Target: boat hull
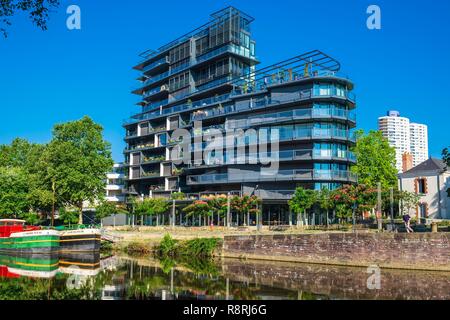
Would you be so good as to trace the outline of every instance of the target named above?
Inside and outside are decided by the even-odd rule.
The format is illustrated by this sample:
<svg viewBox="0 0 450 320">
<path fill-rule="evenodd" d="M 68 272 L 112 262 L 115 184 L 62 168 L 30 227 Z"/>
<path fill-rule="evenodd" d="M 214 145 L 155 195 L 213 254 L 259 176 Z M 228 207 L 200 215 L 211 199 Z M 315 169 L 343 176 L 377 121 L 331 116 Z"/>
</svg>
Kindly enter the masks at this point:
<svg viewBox="0 0 450 320">
<path fill-rule="evenodd" d="M 80 229 L 74 230 L 64 231 L 60 232 L 60 252 L 96 252 L 100 251 L 101 239 L 101 233 L 99 229 Z"/>
<path fill-rule="evenodd" d="M 7 267 L 8 273 L 9 275 L 23 276 L 35 278 L 50 278 L 55 276 L 58 270 L 59 266 L 59 262 L 58 255 L 32 254 L 16 254 L 14 255 L 4 255 L 0 254 L 0 265 Z"/>
<path fill-rule="evenodd" d="M 60 237 L 58 232 L 54 230 L 40 230 L 38 231 L 34 231 L 15 233 L 7 238 L 0 238 L 0 253 L 13 254 L 50 254 L 57 253 L 60 248 Z"/>
</svg>

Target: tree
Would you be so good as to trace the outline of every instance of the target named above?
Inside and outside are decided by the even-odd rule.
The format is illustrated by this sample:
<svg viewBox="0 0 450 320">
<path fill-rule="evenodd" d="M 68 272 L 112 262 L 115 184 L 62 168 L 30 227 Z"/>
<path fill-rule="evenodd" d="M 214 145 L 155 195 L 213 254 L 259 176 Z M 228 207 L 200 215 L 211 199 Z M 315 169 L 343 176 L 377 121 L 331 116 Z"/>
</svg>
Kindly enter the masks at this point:
<svg viewBox="0 0 450 320">
<path fill-rule="evenodd" d="M 52 203 L 52 195 L 51 191 L 46 189 L 46 186 L 42 185 L 38 175 L 41 168 L 38 166 L 41 155 L 46 147 L 45 145 L 35 144 L 31 143 L 24 139 L 17 138 L 13 140 L 10 145 L 0 145 L 0 167 L 9 168 L 20 168 L 27 176 L 27 182 L 26 189 L 28 193 L 28 199 L 33 210 L 40 212 L 44 212 L 48 213 L 51 209 Z"/>
<path fill-rule="evenodd" d="M 289 206 L 292 211 L 297 214 L 297 225 L 300 226 L 302 219 L 301 215 L 303 212 L 306 216 L 306 211 L 310 209 L 316 202 L 317 198 L 317 193 L 313 190 L 306 190 L 301 187 L 297 188 L 293 197 L 289 202 Z"/>
<path fill-rule="evenodd" d="M 397 173 L 396 166 L 395 149 L 389 145 L 388 139 L 384 138 L 380 131 L 371 131 L 365 136 L 363 130 L 359 130 L 357 133 L 357 141 L 356 145 L 353 149 L 357 159 L 357 164 L 350 169 L 357 174 L 359 183 L 372 187 L 376 186 L 378 182 L 381 182 L 382 188 L 386 189 L 397 186 Z"/>
<path fill-rule="evenodd" d="M 404 191 L 400 191 L 399 196 L 399 198 L 401 205 L 403 211 L 402 214 L 406 214 L 410 212 L 413 209 L 417 207 L 420 201 L 420 195 L 416 194 L 412 192 Z"/>
<path fill-rule="evenodd" d="M 213 214 L 216 214 L 218 218 L 218 225 L 220 225 L 220 219 L 226 217 L 228 206 L 227 196 L 225 195 L 216 195 L 218 196 L 211 197 L 208 202 Z"/>
<path fill-rule="evenodd" d="M 175 192 L 171 194 L 171 199 L 174 200 L 182 200 L 186 199 L 186 195 L 182 192 Z"/>
<path fill-rule="evenodd" d="M 136 207 L 135 212 L 136 214 L 141 216 L 141 225 L 145 224 L 144 223 L 144 216 L 158 216 L 168 211 L 169 207 L 170 204 L 165 199 L 159 198 L 145 198 L 144 200 L 140 201 L 138 201 Z"/>
<path fill-rule="evenodd" d="M 53 129 L 53 139 L 44 151 L 40 161 L 42 169 L 40 172 L 40 180 L 50 189 L 51 185 L 55 184 L 57 198 L 66 206 L 77 207 L 79 214 L 79 224 L 83 224 L 83 218 L 82 211 L 84 202 L 94 203 L 98 200 L 104 198 L 104 190 L 106 183 L 106 174 L 113 165 L 113 161 L 111 157 L 110 144 L 104 140 L 102 134 L 103 128 L 86 116 L 80 120 L 57 125 Z"/>
<path fill-rule="evenodd" d="M 30 211 L 31 207 L 28 196 L 29 186 L 26 172 L 20 168 L 10 168 L 0 167 L 0 217 L 7 218 L 18 218 Z"/>
<path fill-rule="evenodd" d="M 69 225 L 74 224 L 78 222 L 78 215 L 77 211 L 69 210 L 68 210 L 63 207 L 62 206 L 59 210 L 59 218 L 65 225 Z"/>
<path fill-rule="evenodd" d="M 320 206 L 320 208 L 326 211 L 326 223 L 328 226 L 329 212 L 330 210 L 334 208 L 334 204 L 331 196 L 331 192 L 328 188 L 324 187 L 320 191 L 318 195 L 318 202 Z"/>
<path fill-rule="evenodd" d="M 101 221 L 101 225 L 103 219 L 117 213 L 118 209 L 116 205 L 113 203 L 106 201 L 101 201 L 99 205 L 97 205 L 95 213 L 96 218 Z"/>
<path fill-rule="evenodd" d="M 442 152 L 442 154 L 443 160 L 447 167 L 447 168 L 450 167 L 450 153 L 449 148 L 445 148 Z"/>
<path fill-rule="evenodd" d="M 197 216 L 201 218 L 201 217 L 205 217 L 210 215 L 211 214 L 211 210 L 209 205 L 206 201 L 200 200 L 196 201 L 182 209 L 184 213 L 185 212 L 186 213 L 186 217 L 193 217 L 193 219 Z"/>
<path fill-rule="evenodd" d="M 22 11 L 28 13 L 30 20 L 39 28 L 43 30 L 47 30 L 47 22 L 49 18 L 49 13 L 51 8 L 55 8 L 59 6 L 59 0 L 2 0 L 0 3 L 0 33 L 7 37 L 6 27 L 12 25 L 9 18 Z"/>
</svg>

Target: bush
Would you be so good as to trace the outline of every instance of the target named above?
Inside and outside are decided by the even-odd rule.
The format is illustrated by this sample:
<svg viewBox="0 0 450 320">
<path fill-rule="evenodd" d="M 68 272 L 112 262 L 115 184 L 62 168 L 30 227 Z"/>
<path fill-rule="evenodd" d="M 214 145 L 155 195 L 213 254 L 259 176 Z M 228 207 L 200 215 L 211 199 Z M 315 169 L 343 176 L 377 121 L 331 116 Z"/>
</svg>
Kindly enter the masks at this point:
<svg viewBox="0 0 450 320">
<path fill-rule="evenodd" d="M 166 234 L 157 248 L 157 254 L 161 257 L 212 257 L 215 251 L 219 244 L 220 239 L 216 238 L 200 238 L 191 240 L 183 241 L 179 241 L 175 240 L 168 234 Z"/>
<path fill-rule="evenodd" d="M 450 225 L 450 220 L 446 220 L 444 221 L 440 221 L 438 224 L 439 227 L 449 227 Z"/>
<path fill-rule="evenodd" d="M 138 254 L 146 254 L 150 253 L 150 250 L 145 244 L 137 242 L 133 242 L 129 244 L 128 244 L 125 249 L 125 252 L 131 255 Z"/>
<path fill-rule="evenodd" d="M 177 253 L 176 252 L 177 241 L 172 238 L 169 234 L 166 234 L 162 240 L 158 248 L 158 251 L 159 255 L 165 257 L 169 256 L 173 256 Z"/>
<path fill-rule="evenodd" d="M 183 243 L 180 249 L 182 255 L 186 255 L 198 257 L 211 257 L 213 254 L 219 243 L 219 238 L 199 238 L 197 239 L 189 240 Z"/>
</svg>

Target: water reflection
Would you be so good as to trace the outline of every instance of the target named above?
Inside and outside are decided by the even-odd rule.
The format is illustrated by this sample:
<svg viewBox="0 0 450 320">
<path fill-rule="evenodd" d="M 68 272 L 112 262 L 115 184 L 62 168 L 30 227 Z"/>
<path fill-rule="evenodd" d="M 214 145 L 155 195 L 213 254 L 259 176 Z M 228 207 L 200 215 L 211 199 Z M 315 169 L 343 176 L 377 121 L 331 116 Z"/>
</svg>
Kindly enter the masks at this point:
<svg viewBox="0 0 450 320">
<path fill-rule="evenodd" d="M 185 300 L 200 299 L 204 300 L 277 299 L 299 299 L 303 300 L 326 299 L 450 299 L 450 274 L 442 272 L 420 272 L 393 270 L 382 270 L 380 291 L 367 289 L 367 269 L 359 268 L 253 261 L 227 260 L 216 261 L 200 260 L 176 261 L 168 259 L 160 261 L 149 257 L 135 258 L 124 256 L 102 257 L 98 254 L 66 255 L 57 256 L 0 256 L 0 299 L 47 299 L 60 300 L 64 299 L 145 300 L 159 299 L 166 300 L 181 299 Z"/>
</svg>

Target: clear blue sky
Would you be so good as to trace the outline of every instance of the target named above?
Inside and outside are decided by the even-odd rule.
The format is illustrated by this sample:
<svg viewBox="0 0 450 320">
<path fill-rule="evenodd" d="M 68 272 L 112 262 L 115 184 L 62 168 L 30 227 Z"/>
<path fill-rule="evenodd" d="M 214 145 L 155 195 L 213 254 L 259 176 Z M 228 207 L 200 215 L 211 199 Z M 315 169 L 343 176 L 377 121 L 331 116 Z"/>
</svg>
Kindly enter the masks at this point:
<svg viewBox="0 0 450 320">
<path fill-rule="evenodd" d="M 421 1 L 341 0 L 303 1 L 267 0 L 224 1 L 220 0 L 162 1 L 136 0 L 125 1 L 87 0 L 62 1 L 59 10 L 52 14 L 48 32 L 39 31 L 23 16 L 14 19 L 8 39 L 0 38 L 0 143 L 8 143 L 17 136 L 36 142 L 44 142 L 50 140 L 52 124 L 77 119 L 87 114 L 104 126 L 106 137 L 112 144 L 115 161 L 122 161 L 123 139 L 122 120 L 139 110 L 134 104 L 139 98 L 129 92 L 138 84 L 135 80 L 138 74 L 130 68 L 139 61 L 138 53 L 150 48 L 155 49 L 208 21 L 210 13 L 232 4 L 255 18 L 253 34 L 257 42 L 257 53 L 264 66 L 313 49 L 319 49 L 338 59 L 342 65 L 342 71 L 356 83 L 355 91 L 358 101 L 358 128 L 376 129 L 377 119 L 389 109 L 396 109 L 412 120 L 429 125 L 430 154 L 439 157 L 442 149 L 450 143 L 448 127 L 450 123 L 450 0 Z M 66 27 L 66 7 L 71 4 L 80 5 L 82 12 L 82 31 L 69 31 Z M 366 9 L 371 4 L 378 4 L 382 10 L 382 30 L 372 32 L 366 28 Z"/>
</svg>

